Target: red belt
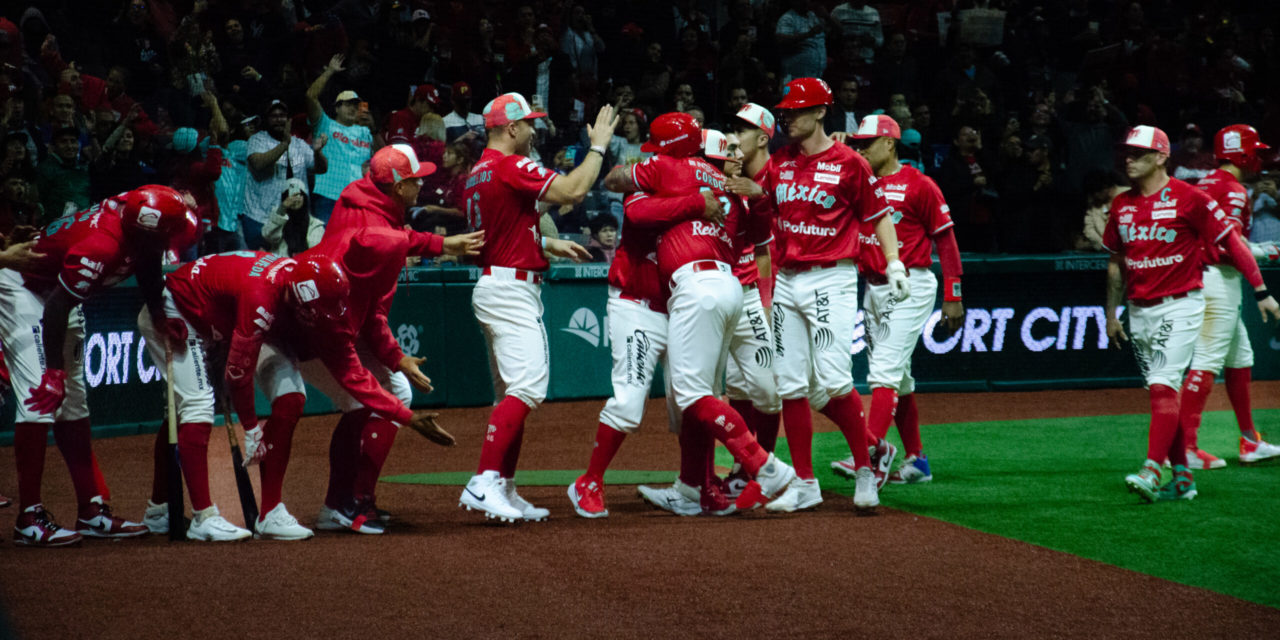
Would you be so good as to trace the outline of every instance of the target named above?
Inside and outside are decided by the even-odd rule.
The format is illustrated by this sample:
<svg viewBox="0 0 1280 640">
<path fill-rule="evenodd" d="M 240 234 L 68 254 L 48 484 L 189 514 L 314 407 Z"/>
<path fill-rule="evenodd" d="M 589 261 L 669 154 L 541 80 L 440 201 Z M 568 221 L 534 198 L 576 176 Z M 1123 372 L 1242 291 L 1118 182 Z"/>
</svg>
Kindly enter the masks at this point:
<svg viewBox="0 0 1280 640">
<path fill-rule="evenodd" d="M 870 285 L 877 286 L 888 285 L 888 280 L 887 275 L 873 272 L 863 273 L 863 279 Z"/>
<path fill-rule="evenodd" d="M 1129 305 L 1144 308 L 1152 307 L 1162 303 L 1187 297 L 1191 291 L 1187 291 L 1159 298 L 1149 299 L 1129 299 Z"/>
<path fill-rule="evenodd" d="M 514 279 L 528 282 L 532 284 L 539 285 L 542 283 L 543 277 L 541 273 L 520 269 L 512 269 Z M 489 276 L 493 275 L 491 267 L 484 267 L 482 273 Z"/>
<path fill-rule="evenodd" d="M 665 314 L 666 310 L 662 305 L 655 301 L 648 299 L 642 298 L 626 293 L 619 293 L 619 299 L 629 301 L 635 302 L 644 306 L 655 312 Z"/>
<path fill-rule="evenodd" d="M 720 263 L 713 260 L 699 260 L 690 264 L 690 268 L 692 272 L 698 272 L 710 270 L 718 270 Z"/>
</svg>

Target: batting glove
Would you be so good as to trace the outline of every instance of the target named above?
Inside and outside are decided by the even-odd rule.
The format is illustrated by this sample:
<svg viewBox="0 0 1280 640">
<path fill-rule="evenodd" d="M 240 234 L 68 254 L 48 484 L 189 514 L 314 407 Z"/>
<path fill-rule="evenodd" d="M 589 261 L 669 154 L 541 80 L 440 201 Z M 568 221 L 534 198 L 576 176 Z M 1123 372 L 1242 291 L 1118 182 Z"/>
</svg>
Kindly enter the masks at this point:
<svg viewBox="0 0 1280 640">
<path fill-rule="evenodd" d="M 243 466 L 246 468 L 253 465 L 259 464 L 265 455 L 267 448 L 263 443 L 263 430 L 262 423 L 260 423 L 252 428 L 245 429 L 243 453 Z"/>
<path fill-rule="evenodd" d="M 907 278 L 907 274 L 904 264 L 899 260 L 894 260 L 887 265 L 886 272 L 887 277 L 892 290 L 895 301 L 902 302 L 910 297 L 910 287 Z"/>
<path fill-rule="evenodd" d="M 59 408 L 65 397 L 65 386 L 66 374 L 64 370 L 48 369 L 43 375 L 39 385 L 30 389 L 30 397 L 26 399 L 25 404 L 27 408 L 41 414 L 52 414 Z"/>
</svg>

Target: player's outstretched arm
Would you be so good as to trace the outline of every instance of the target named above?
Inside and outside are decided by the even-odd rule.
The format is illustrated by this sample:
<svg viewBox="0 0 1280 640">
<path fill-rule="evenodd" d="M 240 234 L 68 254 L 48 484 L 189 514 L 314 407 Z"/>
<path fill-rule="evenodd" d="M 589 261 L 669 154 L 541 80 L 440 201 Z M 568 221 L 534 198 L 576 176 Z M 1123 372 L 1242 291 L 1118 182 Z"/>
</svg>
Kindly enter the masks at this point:
<svg viewBox="0 0 1280 640">
<path fill-rule="evenodd" d="M 21 272 L 27 271 L 35 266 L 44 255 L 32 250 L 35 244 L 35 240 L 22 243 L 15 244 L 0 252 L 0 268 L 6 268 Z"/>
<path fill-rule="evenodd" d="M 587 125 L 587 132 L 591 147 L 582 163 L 567 175 L 554 178 L 541 200 L 554 204 L 577 204 L 581 202 L 597 179 L 603 164 L 604 152 L 612 138 L 618 119 L 615 109 L 612 105 L 606 105 L 599 111 L 594 125 Z"/>
<path fill-rule="evenodd" d="M 1107 320 L 1107 334 L 1114 348 L 1121 348 L 1120 342 L 1127 342 L 1129 339 L 1124 330 L 1123 325 L 1117 316 L 1117 310 L 1123 300 L 1124 290 L 1124 280 L 1120 254 L 1113 254 L 1108 264 L 1105 312 Z"/>
<path fill-rule="evenodd" d="M 478 256 L 484 245 L 484 230 L 466 234 L 462 234 L 445 237 L 443 243 L 443 253 L 448 255 L 463 256 Z"/>
<path fill-rule="evenodd" d="M 575 242 L 563 239 L 543 237 L 543 253 L 549 257 L 555 257 L 569 259 L 575 262 L 585 262 L 591 260 L 591 254 L 587 249 Z"/>
</svg>

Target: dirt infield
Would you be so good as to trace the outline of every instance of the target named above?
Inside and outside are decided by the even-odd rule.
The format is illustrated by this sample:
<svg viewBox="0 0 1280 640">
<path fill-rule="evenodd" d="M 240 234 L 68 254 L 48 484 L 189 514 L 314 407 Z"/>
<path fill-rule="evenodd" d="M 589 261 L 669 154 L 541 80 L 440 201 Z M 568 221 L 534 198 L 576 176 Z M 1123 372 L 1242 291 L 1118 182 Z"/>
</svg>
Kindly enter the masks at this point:
<svg viewBox="0 0 1280 640">
<path fill-rule="evenodd" d="M 307 637 L 823 637 L 846 631 L 880 637 L 1123 637 L 1171 635 L 1264 637 L 1280 627 L 1280 611 L 884 507 L 876 517 L 855 517 L 844 496 L 832 494 L 817 512 L 786 517 L 755 513 L 723 519 L 678 518 L 647 509 L 628 485 L 607 489 L 611 518 L 593 522 L 574 517 L 562 487 L 527 487 L 521 494 L 552 511 L 551 521 L 502 528 L 458 509 L 456 487 L 382 484 L 378 504 L 396 514 L 396 524 L 383 537 L 328 533 L 303 543 L 171 544 L 160 538 L 113 542 L 88 541 L 76 550 L 16 550 L 10 540 L 12 508 L 0 512 L 0 588 L 11 622 L 22 638 Z M 921 395 L 921 417 L 945 415 L 952 421 L 1145 412 L 1146 396 L 1138 390 Z M 549 404 L 532 416 L 523 449 L 522 468 L 560 469 L 585 467 L 600 401 Z M 487 408 L 448 410 L 444 421 L 463 444 L 445 451 L 406 431 L 387 464 L 385 474 L 471 470 L 476 460 Z M 330 416 L 306 419 L 298 432 L 284 497 L 292 512 L 310 525 L 325 489 Z M 150 486 L 150 436 L 104 440 L 95 444 L 120 513 L 139 518 Z M 675 468 L 675 442 L 658 420 L 666 415 L 655 400 L 642 433 L 628 439 L 613 466 L 622 470 Z M 58 456 L 51 451 L 46 471 L 45 504 L 67 524 L 75 518 L 69 483 Z M 240 520 L 230 473 L 215 478 L 215 498 L 231 521 Z M 1280 383 L 1257 383 L 1253 395 L 1261 408 L 1280 404 Z M 210 467 L 217 472 L 230 464 L 221 431 L 214 432 Z M 12 465 L 0 465 L 0 490 L 17 493 Z M 1210 409 L 1225 409 L 1225 393 L 1214 394 Z"/>
</svg>

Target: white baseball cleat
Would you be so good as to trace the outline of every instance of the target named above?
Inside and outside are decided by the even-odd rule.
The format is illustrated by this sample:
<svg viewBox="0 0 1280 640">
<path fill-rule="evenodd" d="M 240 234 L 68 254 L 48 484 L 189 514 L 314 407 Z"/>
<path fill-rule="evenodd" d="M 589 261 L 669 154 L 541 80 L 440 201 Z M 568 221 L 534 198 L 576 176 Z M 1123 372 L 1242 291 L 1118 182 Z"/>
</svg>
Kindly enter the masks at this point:
<svg viewBox="0 0 1280 640">
<path fill-rule="evenodd" d="M 201 541 L 225 542 L 242 540 L 252 536 L 251 532 L 231 523 L 221 516 L 215 504 L 205 509 L 194 513 L 187 534 L 187 539 Z"/>
<path fill-rule="evenodd" d="M 766 505 L 766 510 L 774 512 L 783 512 L 788 513 L 812 508 L 823 502 L 819 483 L 817 479 L 804 479 L 797 477 L 789 483 L 786 490 L 777 498 Z"/>
<path fill-rule="evenodd" d="M 1240 440 L 1240 462 L 1244 464 L 1249 464 L 1273 458 L 1280 457 L 1280 447 L 1266 442 L 1259 439 L 1255 442 L 1242 437 Z"/>
<path fill-rule="evenodd" d="M 696 516 L 702 512 L 700 489 L 688 485 L 677 479 L 671 487 L 663 488 L 655 488 L 642 485 L 638 487 L 638 493 L 647 502 L 657 508 L 682 516 Z"/>
<path fill-rule="evenodd" d="M 271 511 L 260 517 L 255 525 L 256 533 L 255 538 L 259 538 L 291 541 L 308 539 L 314 536 L 314 531 L 299 524 L 297 520 L 292 515 L 288 513 L 283 503 L 278 503 Z"/>
<path fill-rule="evenodd" d="M 856 509 L 873 509 L 879 505 L 877 482 L 874 471 L 869 467 L 863 467 L 857 470 L 855 492 L 853 502 Z"/>
<path fill-rule="evenodd" d="M 506 496 L 511 506 L 522 513 L 522 518 L 527 521 L 544 521 L 548 518 L 550 513 L 548 509 L 535 507 L 517 493 L 516 486 L 514 479 L 505 479 L 506 492 Z"/>
<path fill-rule="evenodd" d="M 794 469 L 785 463 L 777 459 L 775 455 L 770 453 L 764 465 L 762 465 L 756 476 L 763 495 L 771 498 L 783 491 L 796 476 Z"/>
<path fill-rule="evenodd" d="M 461 495 L 459 506 L 471 510 L 483 511 L 487 518 L 496 519 L 506 522 L 513 522 L 524 519 L 524 513 L 511 504 L 507 497 L 506 480 L 494 469 L 472 476 Z"/>
<path fill-rule="evenodd" d="M 144 513 L 143 525 L 147 527 L 152 534 L 164 534 L 168 533 L 169 527 L 168 504 L 157 504 L 148 500 L 148 505 Z"/>
</svg>

